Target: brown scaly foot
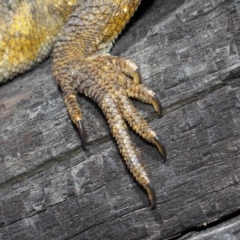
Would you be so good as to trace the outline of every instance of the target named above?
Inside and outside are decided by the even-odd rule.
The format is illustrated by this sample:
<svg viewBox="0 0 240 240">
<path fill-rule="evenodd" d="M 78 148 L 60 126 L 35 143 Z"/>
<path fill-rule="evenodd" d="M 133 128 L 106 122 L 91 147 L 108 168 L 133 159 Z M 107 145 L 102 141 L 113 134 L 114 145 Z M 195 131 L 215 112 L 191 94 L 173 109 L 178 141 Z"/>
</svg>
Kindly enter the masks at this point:
<svg viewBox="0 0 240 240">
<path fill-rule="evenodd" d="M 82 116 L 76 97 L 77 92 L 82 93 L 91 98 L 99 105 L 107 119 L 111 132 L 117 143 L 119 149 L 130 171 L 136 179 L 147 191 L 153 209 L 156 205 L 156 197 L 155 192 L 151 185 L 145 169 L 140 161 L 135 147 L 128 132 L 125 120 L 140 135 L 148 141 L 156 145 L 163 159 L 166 160 L 167 154 L 164 146 L 154 131 L 139 114 L 134 107 L 128 97 L 138 98 L 141 101 L 152 104 L 157 113 L 161 116 L 162 108 L 160 102 L 153 91 L 141 84 L 141 77 L 137 67 L 133 62 L 124 58 L 112 56 L 107 53 L 113 41 L 132 15 L 140 3 L 140 0 L 123 0 L 119 1 L 107 0 L 103 1 L 97 0 L 93 1 L 91 0 L 80 4 L 75 10 L 66 26 L 63 30 L 59 38 L 54 47 L 53 73 L 62 90 L 64 99 L 70 116 L 72 120 L 78 127 L 83 143 L 85 141 L 83 134 L 81 122 Z M 88 10 L 91 1 L 91 17 Z"/>
</svg>

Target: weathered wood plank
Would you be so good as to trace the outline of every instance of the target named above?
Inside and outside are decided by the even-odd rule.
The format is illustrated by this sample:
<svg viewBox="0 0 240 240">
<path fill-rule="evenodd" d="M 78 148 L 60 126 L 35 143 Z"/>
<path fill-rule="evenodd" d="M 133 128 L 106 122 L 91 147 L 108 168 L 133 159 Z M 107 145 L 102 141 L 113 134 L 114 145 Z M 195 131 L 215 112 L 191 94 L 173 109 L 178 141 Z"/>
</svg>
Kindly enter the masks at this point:
<svg viewBox="0 0 240 240">
<path fill-rule="evenodd" d="M 187 234 L 180 238 L 179 240 L 200 240 L 198 239 L 205 240 L 217 240 L 221 239 L 223 240 L 227 239 L 232 240 L 236 240 L 240 239 L 240 233 L 239 229 L 240 221 L 240 217 L 238 216 L 236 217 L 231 218 L 233 219 L 227 220 L 215 226 L 212 226 L 201 231 L 197 232 L 198 231 L 191 233 Z"/>
<path fill-rule="evenodd" d="M 194 227 L 208 224 L 230 214 L 238 211 L 240 195 L 239 179 L 240 173 L 240 72 L 239 51 L 240 1 L 178 1 L 156 0 L 149 7 L 146 1 L 141 12 L 116 44 L 113 52 L 131 58 L 141 67 L 144 83 L 157 92 L 165 108 L 165 116 L 159 120 L 150 106 L 134 102 L 136 106 L 160 135 L 168 151 L 168 164 L 162 164 L 161 159 L 155 148 L 138 137 L 133 135 L 156 191 L 158 203 L 156 210 L 150 211 L 147 195 L 133 179 L 126 168 L 112 138 L 100 109 L 87 99 L 80 98 L 84 114 L 84 124 L 88 141 L 88 152 L 82 151 L 78 134 L 69 119 L 60 92 L 51 77 L 51 58 L 34 70 L 5 85 L 0 86 L 0 239 L 155 239 L 162 239 L 190 231 Z"/>
</svg>

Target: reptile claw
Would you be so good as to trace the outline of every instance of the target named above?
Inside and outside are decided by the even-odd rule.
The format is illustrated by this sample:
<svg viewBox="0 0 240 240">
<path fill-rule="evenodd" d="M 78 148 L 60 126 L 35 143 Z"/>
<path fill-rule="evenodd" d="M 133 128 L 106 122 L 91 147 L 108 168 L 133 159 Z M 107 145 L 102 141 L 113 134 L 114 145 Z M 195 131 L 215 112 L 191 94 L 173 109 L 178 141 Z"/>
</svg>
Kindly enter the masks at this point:
<svg viewBox="0 0 240 240">
<path fill-rule="evenodd" d="M 141 84 L 142 82 L 140 71 L 138 69 L 134 72 L 133 77 L 133 81 L 138 84 Z"/>
<path fill-rule="evenodd" d="M 158 150 L 162 157 L 165 162 L 167 159 L 167 153 L 164 145 L 156 135 L 153 140 L 153 143 L 157 146 Z"/>
<path fill-rule="evenodd" d="M 152 99 L 152 104 L 159 117 L 163 116 L 162 115 L 162 106 L 158 98 L 156 97 L 158 96 L 154 96 Z"/>
<path fill-rule="evenodd" d="M 86 150 L 86 143 L 83 127 L 80 119 L 78 122 L 77 120 L 77 126 L 79 131 L 80 137 L 82 144 L 83 150 Z"/>
<path fill-rule="evenodd" d="M 156 205 L 156 194 L 154 190 L 150 184 L 149 182 L 146 186 L 146 188 L 148 195 L 151 205 L 151 210 L 155 209 Z"/>
</svg>

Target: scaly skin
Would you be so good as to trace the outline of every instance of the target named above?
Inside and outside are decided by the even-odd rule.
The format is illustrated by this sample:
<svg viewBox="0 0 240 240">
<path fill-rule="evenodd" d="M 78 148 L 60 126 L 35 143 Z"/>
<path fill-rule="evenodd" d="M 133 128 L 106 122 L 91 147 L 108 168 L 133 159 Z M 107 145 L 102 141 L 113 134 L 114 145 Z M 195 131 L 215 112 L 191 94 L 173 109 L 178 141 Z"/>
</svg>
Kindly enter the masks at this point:
<svg viewBox="0 0 240 240">
<path fill-rule="evenodd" d="M 69 14 L 74 10 L 77 0 L 15 0 L 12 1 L 8 0 L 1 0 L 0 5 L 0 83 L 8 80 L 32 68 L 46 58 L 52 50 L 53 42 L 63 26 L 69 18 Z"/>
<path fill-rule="evenodd" d="M 78 128 L 82 139 L 83 147 L 85 146 L 81 121 L 82 117 L 81 111 L 76 98 L 78 92 L 82 93 L 91 98 L 100 106 L 108 121 L 111 132 L 117 143 L 119 149 L 129 169 L 138 182 L 146 189 L 153 209 L 156 204 L 156 197 L 145 169 L 140 160 L 127 128 L 125 121 L 140 135 L 150 142 L 156 145 L 162 157 L 166 160 L 166 150 L 154 131 L 138 113 L 128 98 L 133 97 L 145 102 L 152 104 L 157 112 L 161 116 L 161 105 L 154 92 L 141 84 L 141 78 L 137 66 L 131 61 L 121 57 L 116 57 L 109 54 L 112 44 L 136 10 L 142 0 L 56 0 L 52 1 L 48 0 L 23 1 L 15 0 L 11 7 L 13 14 L 8 16 L 9 20 L 7 25 L 3 23 L 8 17 L 0 18 L 0 58 L 0 82 L 5 81 L 29 69 L 48 55 L 58 33 L 61 32 L 54 45 L 53 58 L 53 75 L 61 88 L 69 115 Z M 0 12 L 2 16 L 9 8 L 5 2 Z"/>
</svg>

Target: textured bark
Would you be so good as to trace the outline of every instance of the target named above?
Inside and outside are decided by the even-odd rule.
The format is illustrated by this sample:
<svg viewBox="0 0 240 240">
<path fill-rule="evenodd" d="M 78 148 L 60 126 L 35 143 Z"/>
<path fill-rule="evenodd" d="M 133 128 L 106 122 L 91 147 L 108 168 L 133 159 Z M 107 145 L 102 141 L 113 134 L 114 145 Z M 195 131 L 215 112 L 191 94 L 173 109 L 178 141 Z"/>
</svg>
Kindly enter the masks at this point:
<svg viewBox="0 0 240 240">
<path fill-rule="evenodd" d="M 83 121 L 88 143 L 86 152 L 82 151 L 77 130 L 70 121 L 60 92 L 52 77 L 51 70 L 51 58 L 35 69 L 0 87 L 0 239 L 161 239 L 184 235 L 185 239 L 190 238 L 193 230 L 195 239 L 213 239 L 217 236 L 222 237 L 230 232 L 237 240 L 240 228 L 238 215 L 240 192 L 240 81 L 239 77 L 240 71 L 239 53 L 240 47 L 240 1 L 199 1 L 155 0 L 151 5 L 145 1 L 114 47 L 113 53 L 128 57 L 140 66 L 144 83 L 156 91 L 165 109 L 165 114 L 160 120 L 151 107 L 134 101 L 136 106 L 161 137 L 168 151 L 168 161 L 164 165 L 155 147 L 145 142 L 137 136 L 133 135 L 148 171 L 157 195 L 157 208 L 151 212 L 146 193 L 134 180 L 127 170 L 112 138 L 100 109 L 91 101 L 80 97 L 84 117 Z M 211 226 L 209 238 L 203 235 L 202 228 Z"/>
</svg>

